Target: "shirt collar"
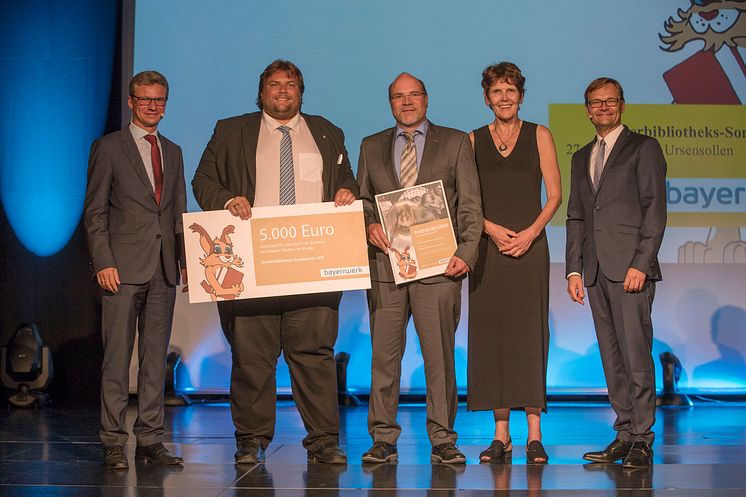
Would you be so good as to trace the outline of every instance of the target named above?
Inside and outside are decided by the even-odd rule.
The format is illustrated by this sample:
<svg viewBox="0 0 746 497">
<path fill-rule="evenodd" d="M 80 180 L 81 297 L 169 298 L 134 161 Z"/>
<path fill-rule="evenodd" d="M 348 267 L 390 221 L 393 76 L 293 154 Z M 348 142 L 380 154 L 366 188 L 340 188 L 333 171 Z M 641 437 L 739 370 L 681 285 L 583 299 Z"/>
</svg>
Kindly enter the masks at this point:
<svg viewBox="0 0 746 497">
<path fill-rule="evenodd" d="M 606 144 L 606 148 L 608 149 L 612 148 L 624 129 L 624 125 L 620 124 L 610 132 L 604 137 L 597 135 L 596 138 L 596 143 L 599 143 L 603 139 Z"/>
<path fill-rule="evenodd" d="M 275 119 L 268 115 L 266 112 L 262 111 L 262 121 L 267 128 L 271 132 L 273 131 L 280 132 L 276 129 L 281 126 L 285 126 L 289 128 L 293 131 L 297 133 L 299 128 L 301 117 L 300 113 L 296 114 L 287 124 L 283 124 L 279 122 Z"/>
<path fill-rule="evenodd" d="M 143 139 L 147 135 L 151 134 L 145 130 L 138 126 L 133 122 L 131 120 L 129 127 L 130 127 L 130 131 L 132 135 L 135 140 Z M 156 130 L 153 134 L 158 138 L 158 131 Z"/>
<path fill-rule="evenodd" d="M 428 123 L 427 119 L 416 128 L 414 132 L 414 136 L 421 135 L 424 137 L 426 136 L 428 128 Z M 397 138 L 402 135 L 404 131 L 398 124 L 395 128 L 395 135 Z"/>
</svg>

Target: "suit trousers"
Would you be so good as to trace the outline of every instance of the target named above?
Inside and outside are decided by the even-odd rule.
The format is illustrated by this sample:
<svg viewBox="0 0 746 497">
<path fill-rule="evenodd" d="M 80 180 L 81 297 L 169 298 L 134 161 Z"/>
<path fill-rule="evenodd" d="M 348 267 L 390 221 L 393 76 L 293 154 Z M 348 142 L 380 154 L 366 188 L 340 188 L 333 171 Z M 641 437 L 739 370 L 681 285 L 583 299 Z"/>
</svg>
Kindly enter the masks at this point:
<svg viewBox="0 0 746 497">
<path fill-rule="evenodd" d="M 655 290 L 655 282 L 648 280 L 640 292 L 628 293 L 624 291 L 622 282 L 611 281 L 599 270 L 595 286 L 588 287 L 588 294 L 601 355 L 610 403 L 616 415 L 614 426 L 618 439 L 629 442 L 641 441 L 652 445 L 655 436 L 651 430 L 655 420 L 656 397 L 654 364 L 652 356 L 653 333 L 651 311 Z"/>
<path fill-rule="evenodd" d="M 166 283 L 160 262 L 151 280 L 143 284 L 121 284 L 117 293 L 104 292 L 102 299 L 102 333 L 104 352 L 101 389 L 101 425 L 100 438 L 103 446 L 124 445 L 129 437 L 125 423 L 129 392 L 129 369 L 137 329 L 138 338 L 138 358 L 137 415 L 133 429 L 138 445 L 148 445 L 162 442 L 164 429 L 164 393 L 166 358 L 171 333 L 175 300 L 175 287 Z"/>
<path fill-rule="evenodd" d="M 265 448 L 274 437 L 276 416 L 276 373 L 278 356 L 282 352 L 289 368 L 293 397 L 307 432 L 302 444 L 310 451 L 326 445 L 339 443 L 339 419 L 336 365 L 334 357 L 334 346 L 338 331 L 338 314 L 341 292 L 317 294 L 250 299 L 220 304 L 221 314 L 232 313 L 232 330 L 229 334 L 232 352 L 232 365 L 230 394 L 232 415 L 237 443 L 251 439 L 259 440 Z"/>
<path fill-rule="evenodd" d="M 405 349 L 407 324 L 412 315 L 422 351 L 426 382 L 426 424 L 428 436 L 433 446 L 457 441 L 457 433 L 453 430 L 458 402 L 458 394 L 456 385 L 454 353 L 456 329 L 460 318 L 461 296 L 461 281 L 450 281 L 427 283 L 417 281 L 398 286 L 394 283 L 374 281 L 368 293 L 372 347 L 372 368 L 368 420 L 369 432 L 375 443 L 380 441 L 395 445 L 402 429 L 397 422 L 401 373 L 401 364 Z"/>
</svg>

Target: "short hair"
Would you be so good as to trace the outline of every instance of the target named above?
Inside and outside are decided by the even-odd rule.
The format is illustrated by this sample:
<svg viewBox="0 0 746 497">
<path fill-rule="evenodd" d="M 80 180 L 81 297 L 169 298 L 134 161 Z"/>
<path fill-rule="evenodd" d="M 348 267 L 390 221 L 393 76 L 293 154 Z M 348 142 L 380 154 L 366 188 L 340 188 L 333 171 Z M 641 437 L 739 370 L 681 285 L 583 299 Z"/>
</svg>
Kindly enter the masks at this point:
<svg viewBox="0 0 746 497">
<path fill-rule="evenodd" d="M 422 80 L 411 74 L 406 72 L 403 72 L 398 75 L 394 79 L 390 84 L 388 87 L 388 93 L 389 99 L 391 96 L 391 90 L 393 86 L 393 85 L 401 76 L 406 75 L 411 77 L 415 79 L 420 85 L 424 94 L 427 95 L 427 91 L 425 85 L 425 84 Z"/>
<path fill-rule="evenodd" d="M 262 97 L 262 92 L 265 81 L 273 74 L 278 71 L 283 71 L 298 80 L 301 96 L 303 95 L 305 89 L 303 76 L 301 71 L 293 62 L 286 60 L 276 59 L 266 67 L 260 76 L 256 104 L 260 110 L 263 110 Z"/>
<path fill-rule="evenodd" d="M 165 76 L 158 72 L 153 70 L 148 70 L 140 72 L 133 76 L 129 83 L 128 90 L 130 96 L 134 96 L 135 94 L 136 87 L 146 85 L 151 85 L 158 84 L 166 88 L 166 95 L 168 98 L 169 87 L 168 82 Z"/>
<path fill-rule="evenodd" d="M 586 104 L 588 104 L 588 96 L 594 91 L 606 85 L 612 85 L 618 90 L 621 100 L 624 101 L 624 94 L 623 89 L 620 83 L 615 79 L 608 77 L 599 77 L 591 82 L 587 87 L 584 94 L 584 99 Z"/>
<path fill-rule="evenodd" d="M 486 96 L 491 86 L 498 81 L 503 80 L 510 84 L 515 85 L 521 95 L 525 95 L 525 78 L 516 64 L 504 61 L 497 64 L 490 65 L 483 70 L 481 85 Z"/>
</svg>

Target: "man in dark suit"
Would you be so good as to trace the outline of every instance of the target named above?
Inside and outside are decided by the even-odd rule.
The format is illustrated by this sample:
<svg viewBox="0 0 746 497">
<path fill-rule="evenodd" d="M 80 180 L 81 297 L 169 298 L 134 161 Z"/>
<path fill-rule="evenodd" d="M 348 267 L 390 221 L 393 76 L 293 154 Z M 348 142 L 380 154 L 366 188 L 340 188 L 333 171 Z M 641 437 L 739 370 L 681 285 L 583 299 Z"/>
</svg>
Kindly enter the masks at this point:
<svg viewBox="0 0 746 497">
<path fill-rule="evenodd" d="M 275 435 L 276 367 L 278 355 L 283 352 L 290 371 L 293 397 L 308 433 L 303 442 L 310 462 L 340 464 L 346 462 L 346 456 L 339 446 L 339 415 L 337 401 L 336 365 L 332 354 L 338 330 L 338 313 L 341 292 L 262 298 L 219 302 L 218 307 L 224 331 L 233 351 L 230 396 L 237 448 L 235 458 L 236 464 L 253 464 L 263 460 L 265 450 Z M 192 182 L 195 197 L 204 210 L 226 209 L 243 220 L 249 219 L 252 207 L 311 202 L 334 201 L 337 206 L 354 202 L 358 190 L 350 165 L 341 130 L 322 117 L 300 113 L 304 83 L 302 73 L 292 62 L 276 60 L 265 69 L 260 78 L 257 104 L 261 111 L 217 121 L 213 135 L 204 152 Z"/>
<path fill-rule="evenodd" d="M 633 132 L 621 124 L 624 102 L 623 90 L 618 81 L 610 78 L 599 78 L 590 83 L 585 93 L 586 111 L 596 130 L 596 138 L 573 155 L 570 193 L 567 212 L 566 270 L 569 298 L 582 305 L 584 301 L 584 284 L 587 288 L 611 404 L 617 417 L 614 426 L 618 436 L 603 451 L 585 453 L 584 459 L 595 462 L 612 462 L 623 459 L 625 468 L 651 465 L 656 396 L 654 366 L 651 353 L 653 336 L 651 309 L 655 291 L 655 282 L 661 279 L 657 255 L 663 238 L 666 221 L 665 177 L 666 163 L 659 143 L 653 138 Z"/>
<path fill-rule="evenodd" d="M 361 458 L 364 463 L 390 462 L 398 458 L 396 445 L 401 429 L 396 420 L 399 400 L 401 365 L 409 318 L 413 315 L 423 355 L 427 388 L 427 430 L 433 448 L 431 458 L 432 462 L 465 463 L 465 457 L 456 447 L 457 433 L 453 430 L 457 406 L 457 393 L 454 362 L 455 333 L 460 317 L 461 280 L 474 265 L 483 222 L 480 191 L 473 152 L 468 136 L 463 132 L 430 123 L 426 117 L 428 98 L 424 82 L 404 72 L 389 86 L 389 100 L 396 126 L 365 138 L 361 145 L 358 174 L 367 227 L 372 288 L 368 293 L 372 346 L 372 375 L 369 405 L 368 426 L 374 444 Z M 382 228 L 375 202 L 375 195 L 442 179 L 458 244 L 444 274 L 396 286 L 388 254 L 390 245 Z"/>
<path fill-rule="evenodd" d="M 181 148 L 156 131 L 164 115 L 168 93 L 168 81 L 156 71 L 144 71 L 133 77 L 129 85 L 128 105 L 132 112 L 132 122 L 124 129 L 107 135 L 94 142 L 90 155 L 84 217 L 88 245 L 97 281 L 102 289 L 102 331 L 104 350 L 101 393 L 101 437 L 106 467 L 125 470 L 128 465 L 123 449 L 128 437 L 125 421 L 129 384 L 129 368 L 137 324 L 139 364 L 137 393 L 138 411 L 133 430 L 137 440 L 136 459 L 163 464 L 182 464 L 182 458 L 173 455 L 163 446 L 165 363 L 170 336 L 175 298 L 175 287 L 179 282 L 179 266 L 184 269 L 182 214 L 187 207 Z"/>
</svg>

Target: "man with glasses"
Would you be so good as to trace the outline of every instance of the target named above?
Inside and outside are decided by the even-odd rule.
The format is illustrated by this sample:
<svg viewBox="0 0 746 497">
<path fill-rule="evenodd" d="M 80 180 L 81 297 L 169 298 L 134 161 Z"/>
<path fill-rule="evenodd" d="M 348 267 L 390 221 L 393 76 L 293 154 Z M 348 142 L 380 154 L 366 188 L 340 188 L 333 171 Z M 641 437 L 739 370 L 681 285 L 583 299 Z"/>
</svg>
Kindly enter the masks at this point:
<svg viewBox="0 0 746 497">
<path fill-rule="evenodd" d="M 610 78 L 598 78 L 590 83 L 585 92 L 586 113 L 596 129 L 596 138 L 572 156 L 571 185 L 567 211 L 567 238 L 566 255 L 567 289 L 571 299 L 580 304 L 584 303 L 584 286 L 587 288 L 611 405 L 616 415 L 614 426 L 617 436 L 603 451 L 585 453 L 584 460 L 608 464 L 623 459 L 623 467 L 648 467 L 652 462 L 656 396 L 654 364 L 652 357 L 653 334 L 651 312 L 656 282 L 662 278 L 657 255 L 663 238 L 666 221 L 665 177 L 666 163 L 657 139 L 633 132 L 620 123 L 625 108 L 623 90 L 618 81 Z"/>
<path fill-rule="evenodd" d="M 264 460 L 265 450 L 275 434 L 276 374 L 277 358 L 282 351 L 289 367 L 293 397 L 307 432 L 302 444 L 307 450 L 307 460 L 312 463 L 345 464 L 346 456 L 339 446 L 339 418 L 335 360 L 333 352 L 338 330 L 338 312 L 342 292 L 321 293 L 217 302 L 223 329 L 232 351 L 230 399 L 237 449 L 234 456 L 236 464 L 255 464 Z M 267 66 L 260 77 L 256 103 L 260 111 L 218 121 L 191 183 L 199 206 L 206 210 L 226 209 L 243 220 L 251 218 L 251 208 L 292 204 L 325 202 L 346 205 L 353 202 L 358 191 L 345 146 L 343 131 L 322 117 L 301 113 L 304 80 L 300 69 L 290 61 L 276 60 Z"/>
<path fill-rule="evenodd" d="M 166 78 L 156 71 L 145 71 L 134 76 L 129 83 L 128 105 L 132 112 L 132 121 L 123 129 L 107 135 L 95 141 L 90 152 L 84 219 L 88 245 L 96 280 L 102 290 L 102 333 L 104 350 L 101 391 L 101 438 L 106 468 L 127 469 L 128 463 L 123 449 L 129 435 L 125 423 L 129 389 L 129 369 L 136 331 L 138 335 L 138 355 L 137 416 L 133 429 L 137 441 L 136 460 L 176 466 L 184 461 L 163 446 L 165 363 L 172 325 L 176 286 L 179 282 L 180 271 L 186 283 L 185 258 L 183 248 L 182 214 L 186 209 L 186 195 L 181 148 L 156 131 L 165 113 L 169 87 Z"/>
<path fill-rule="evenodd" d="M 369 246 L 369 258 L 372 286 L 368 293 L 372 346 L 372 375 L 367 425 L 374 444 L 362 457 L 363 463 L 393 462 L 399 458 L 396 443 L 402 429 L 397 422 L 401 368 L 409 317 L 413 316 L 423 356 L 427 390 L 427 432 L 432 445 L 431 462 L 463 464 L 466 459 L 456 446 L 457 434 L 454 430 L 458 396 L 454 363 L 455 334 L 460 315 L 461 281 L 474 265 L 483 222 L 480 191 L 473 151 L 468 136 L 463 132 L 433 124 L 426 119 L 428 98 L 424 83 L 408 73 L 402 73 L 389 85 L 389 102 L 396 125 L 362 140 L 357 177 L 364 206 Z M 442 179 L 458 244 L 444 274 L 396 286 L 388 254 L 390 245 L 382 228 L 375 202 L 375 195 Z"/>
</svg>

